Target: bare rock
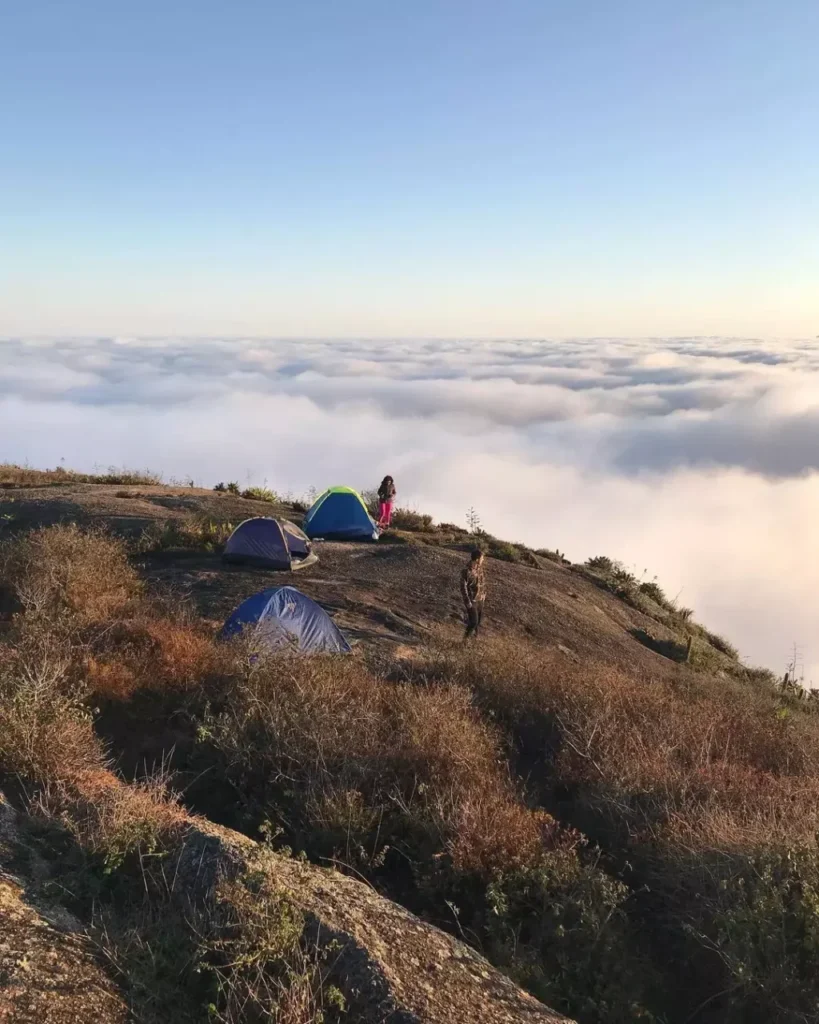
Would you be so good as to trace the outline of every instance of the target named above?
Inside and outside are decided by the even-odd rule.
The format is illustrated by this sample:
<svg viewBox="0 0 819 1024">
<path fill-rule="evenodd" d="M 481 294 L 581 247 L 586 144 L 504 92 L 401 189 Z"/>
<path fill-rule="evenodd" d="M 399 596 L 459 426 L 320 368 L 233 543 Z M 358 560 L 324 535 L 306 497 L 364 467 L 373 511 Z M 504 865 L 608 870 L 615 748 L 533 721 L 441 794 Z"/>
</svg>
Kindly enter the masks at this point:
<svg viewBox="0 0 819 1024">
<path fill-rule="evenodd" d="M 61 908 L 54 908 L 53 913 L 29 903 L 24 887 L 14 877 L 3 872 L 0 866 L 0 1021 L 4 1024 L 124 1024 L 128 1018 L 126 1006 L 115 986 L 96 961 L 79 925 Z M 14 812 L 0 794 L 0 857 L 11 855 L 16 839 Z"/>
</svg>

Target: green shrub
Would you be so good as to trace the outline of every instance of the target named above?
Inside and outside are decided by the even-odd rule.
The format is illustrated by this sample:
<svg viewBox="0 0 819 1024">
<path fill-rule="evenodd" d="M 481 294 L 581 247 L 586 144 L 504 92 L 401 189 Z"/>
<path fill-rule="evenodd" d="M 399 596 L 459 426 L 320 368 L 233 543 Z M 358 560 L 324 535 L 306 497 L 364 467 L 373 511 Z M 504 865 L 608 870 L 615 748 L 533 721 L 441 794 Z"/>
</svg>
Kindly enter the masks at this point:
<svg viewBox="0 0 819 1024">
<path fill-rule="evenodd" d="M 260 487 L 256 486 L 245 489 L 240 496 L 246 499 L 274 503 L 278 503 L 280 499 L 276 493 L 267 487 Z"/>
<path fill-rule="evenodd" d="M 410 509 L 402 508 L 396 508 L 392 514 L 392 526 L 397 529 L 409 531 L 430 532 L 434 530 L 432 516 L 427 514 L 422 514 Z"/>
<path fill-rule="evenodd" d="M 217 909 L 201 948 L 201 967 L 216 978 L 216 996 L 209 1008 L 209 1019 L 222 1024 L 238 1024 L 245 1021 L 276 1021 L 285 1024 L 331 1024 L 344 1019 L 346 1000 L 341 990 L 328 982 L 328 976 L 339 947 L 331 942 L 323 949 L 306 938 L 304 916 L 292 895 L 263 872 L 259 871 L 220 885 L 216 893 Z"/>
<path fill-rule="evenodd" d="M 616 563 L 607 556 L 595 556 L 590 558 L 585 562 L 585 566 L 592 571 L 602 573 L 612 573 Z"/>
<path fill-rule="evenodd" d="M 720 1020 L 730 1024 L 806 1021 L 816 1021 L 819 1008 L 819 974 L 815 968 L 819 957 L 819 854 L 815 845 L 806 848 L 769 850 L 747 859 L 734 858 L 715 891 L 703 894 L 703 903 L 709 913 L 690 931 L 704 946 L 717 952 L 726 971 L 731 998 L 722 1004 Z"/>
<path fill-rule="evenodd" d="M 515 545 L 511 543 L 497 541 L 493 538 L 487 538 L 488 541 L 486 551 L 488 556 L 509 562 L 518 563 L 521 559 L 520 549 Z"/>
<path fill-rule="evenodd" d="M 639 591 L 646 595 L 662 607 L 666 608 L 669 607 L 669 601 L 665 593 L 656 581 L 646 581 L 639 584 Z"/>
<path fill-rule="evenodd" d="M 562 552 L 556 549 L 541 548 L 539 549 L 535 549 L 534 553 L 538 556 L 559 564 L 569 564 L 569 561 Z"/>
<path fill-rule="evenodd" d="M 487 891 L 486 939 L 493 958 L 548 1005 L 585 1021 L 651 1021 L 655 1018 L 645 1005 L 646 980 L 652 977 L 651 969 L 637 960 L 629 934 L 629 924 L 623 906 L 629 894 L 627 887 L 592 865 L 583 865 L 575 855 L 553 854 L 536 867 L 500 874 Z"/>
</svg>

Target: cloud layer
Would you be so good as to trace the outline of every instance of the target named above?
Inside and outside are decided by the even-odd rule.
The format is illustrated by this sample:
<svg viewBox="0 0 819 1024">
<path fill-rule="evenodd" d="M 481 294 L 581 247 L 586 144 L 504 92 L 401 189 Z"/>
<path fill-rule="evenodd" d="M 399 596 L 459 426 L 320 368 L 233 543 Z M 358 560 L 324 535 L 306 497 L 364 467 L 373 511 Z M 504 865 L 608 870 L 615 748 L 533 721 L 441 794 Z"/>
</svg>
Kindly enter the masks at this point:
<svg viewBox="0 0 819 1024">
<path fill-rule="evenodd" d="M 605 552 L 655 576 L 713 628 L 730 634 L 748 658 L 781 670 L 793 639 L 805 647 L 808 672 L 819 683 L 819 634 L 813 596 L 819 591 L 819 564 L 814 565 L 819 512 L 819 348 L 815 343 L 716 338 L 475 342 L 404 342 L 103 339 L 7 339 L 0 342 L 0 459 L 91 468 L 94 464 L 148 466 L 209 485 L 220 479 L 260 482 L 294 493 L 339 482 L 370 486 L 389 470 L 397 479 L 401 501 L 458 522 L 472 505 L 492 532 L 538 545 L 559 547 L 575 559 Z"/>
</svg>

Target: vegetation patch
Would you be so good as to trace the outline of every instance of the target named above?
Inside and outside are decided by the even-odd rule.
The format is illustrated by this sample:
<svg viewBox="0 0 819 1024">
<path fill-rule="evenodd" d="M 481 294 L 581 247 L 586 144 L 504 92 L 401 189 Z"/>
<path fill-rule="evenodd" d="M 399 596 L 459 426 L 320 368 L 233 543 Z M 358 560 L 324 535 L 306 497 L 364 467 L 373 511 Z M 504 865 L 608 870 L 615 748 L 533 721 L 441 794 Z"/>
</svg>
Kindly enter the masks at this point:
<svg viewBox="0 0 819 1024">
<path fill-rule="evenodd" d="M 1 463 L 0 468 L 0 486 L 13 487 L 26 487 L 53 486 L 76 483 L 88 483 L 106 485 L 131 485 L 154 486 L 162 483 L 162 476 L 149 470 L 135 470 L 111 466 L 104 472 L 90 474 L 82 473 L 60 467 L 42 470 L 10 463 Z"/>
<path fill-rule="evenodd" d="M 256 486 L 245 489 L 241 494 L 241 497 L 250 500 L 261 501 L 271 503 L 280 503 L 280 497 L 272 490 L 264 486 Z"/>
<path fill-rule="evenodd" d="M 121 541 L 99 531 L 62 525 L 5 541 L 0 569 L 15 604 L 0 639 L 0 780 L 26 794 L 51 838 L 55 886 L 67 892 L 128 991 L 135 1018 L 159 1024 L 172 1004 L 179 1020 L 330 1022 L 352 1019 L 356 996 L 335 971 L 338 952 L 319 943 L 289 893 L 262 871 L 225 879 L 206 904 L 184 905 L 173 878 L 192 823 L 173 790 L 179 784 L 195 808 L 319 863 L 353 874 L 474 945 L 546 1002 L 580 1021 L 747 1022 L 811 1020 L 818 1000 L 815 965 L 819 944 L 819 723 L 814 702 L 761 671 L 745 670 L 653 582 L 640 581 L 608 559 L 593 559 L 581 572 L 651 611 L 672 636 L 637 638 L 680 665 L 658 662 L 658 672 L 622 670 L 529 647 L 519 637 L 483 637 L 475 647 L 414 648 L 411 659 L 260 657 L 240 642 L 222 645 L 182 602 L 146 591 Z M 173 727 L 174 754 L 163 772 L 141 763 L 137 782 L 127 783 L 110 771 L 98 710 L 114 736 Z M 218 550 L 210 530 L 230 525 L 175 520 L 167 549 Z M 416 542 L 470 546 L 477 535 L 422 523 L 393 534 Z"/>
<path fill-rule="evenodd" d="M 234 523 L 199 515 L 193 515 L 182 518 L 175 518 L 151 526 L 145 530 L 138 543 L 138 550 L 143 552 L 184 551 L 221 552 L 235 527 Z"/>
</svg>

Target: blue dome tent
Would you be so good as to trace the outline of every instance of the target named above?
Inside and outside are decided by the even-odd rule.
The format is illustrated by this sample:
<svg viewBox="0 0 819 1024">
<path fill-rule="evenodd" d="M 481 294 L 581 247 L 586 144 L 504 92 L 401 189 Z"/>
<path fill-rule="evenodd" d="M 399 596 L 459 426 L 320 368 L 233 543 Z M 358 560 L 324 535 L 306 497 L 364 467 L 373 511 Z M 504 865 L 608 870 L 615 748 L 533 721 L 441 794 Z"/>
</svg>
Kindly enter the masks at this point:
<svg viewBox="0 0 819 1024">
<path fill-rule="evenodd" d="M 226 544 L 223 556 L 224 562 L 252 565 L 268 569 L 295 570 L 317 562 L 317 557 L 312 551 L 311 542 L 300 529 L 288 521 L 265 517 L 254 517 L 243 522 L 232 532 Z"/>
<path fill-rule="evenodd" d="M 222 638 L 226 639 L 248 630 L 270 650 L 282 650 L 293 649 L 303 653 L 350 653 L 351 647 L 326 612 L 316 603 L 293 587 L 283 586 L 263 591 L 247 599 L 229 616 L 222 630 Z"/>
<path fill-rule="evenodd" d="M 304 521 L 304 531 L 308 537 L 341 540 L 377 540 L 379 536 L 378 528 L 369 513 L 360 494 L 351 488 L 342 486 L 337 486 L 328 489 L 318 497 L 306 515 Z"/>
</svg>

